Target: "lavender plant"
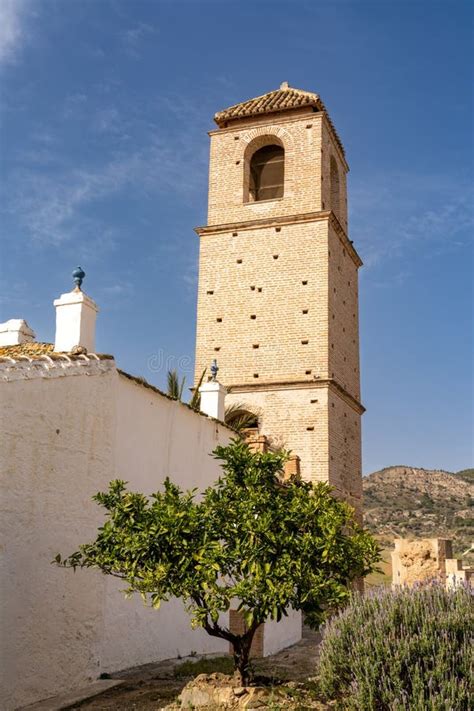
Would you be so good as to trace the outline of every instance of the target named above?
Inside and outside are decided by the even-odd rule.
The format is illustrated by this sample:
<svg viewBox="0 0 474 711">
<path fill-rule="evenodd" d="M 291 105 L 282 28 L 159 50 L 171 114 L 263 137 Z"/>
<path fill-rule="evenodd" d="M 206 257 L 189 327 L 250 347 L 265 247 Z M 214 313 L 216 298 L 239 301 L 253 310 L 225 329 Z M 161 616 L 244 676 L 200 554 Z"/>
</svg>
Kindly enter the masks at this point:
<svg viewBox="0 0 474 711">
<path fill-rule="evenodd" d="M 472 588 L 464 586 L 448 591 L 439 582 L 423 586 L 397 589 L 393 591 L 382 589 L 365 597 L 355 595 L 348 606 L 327 624 L 322 644 L 319 667 L 321 692 L 329 698 L 339 698 L 341 708 L 370 711 L 468 711 L 474 708 L 473 674 L 474 670 L 474 597 Z"/>
</svg>

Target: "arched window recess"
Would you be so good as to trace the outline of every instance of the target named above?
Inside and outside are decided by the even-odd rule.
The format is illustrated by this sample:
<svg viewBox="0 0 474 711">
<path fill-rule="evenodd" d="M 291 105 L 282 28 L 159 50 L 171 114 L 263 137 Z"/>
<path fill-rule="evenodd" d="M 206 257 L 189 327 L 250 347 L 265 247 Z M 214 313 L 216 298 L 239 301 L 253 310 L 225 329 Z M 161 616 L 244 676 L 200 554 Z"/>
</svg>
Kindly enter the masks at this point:
<svg viewBox="0 0 474 711">
<path fill-rule="evenodd" d="M 249 431 L 258 432 L 258 415 L 248 410 L 244 404 L 236 402 L 227 406 L 225 410 L 225 422 L 234 429 L 243 434 Z"/>
<path fill-rule="evenodd" d="M 330 200 L 331 204 L 330 205 L 332 211 L 339 217 L 340 205 L 340 187 L 339 172 L 336 160 L 335 160 L 334 156 L 331 156 L 330 163 L 330 187 L 331 193 Z"/>
<path fill-rule="evenodd" d="M 284 149 L 280 145 L 267 145 L 254 152 L 250 160 L 249 173 L 249 191 L 248 200 L 252 202 L 282 198 L 284 193 Z"/>
</svg>

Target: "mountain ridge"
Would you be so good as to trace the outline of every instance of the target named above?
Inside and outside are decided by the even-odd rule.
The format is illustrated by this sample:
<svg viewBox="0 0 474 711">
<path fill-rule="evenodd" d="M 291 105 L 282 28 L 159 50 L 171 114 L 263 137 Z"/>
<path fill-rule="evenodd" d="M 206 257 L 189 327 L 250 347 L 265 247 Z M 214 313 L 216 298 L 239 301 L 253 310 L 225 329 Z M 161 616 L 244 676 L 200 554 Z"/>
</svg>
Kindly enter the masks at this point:
<svg viewBox="0 0 474 711">
<path fill-rule="evenodd" d="M 409 537 L 424 538 L 443 537 L 452 539 L 455 553 L 460 554 L 470 546 L 474 537 L 474 469 L 465 469 L 454 473 L 441 469 L 427 469 L 402 465 L 391 465 L 365 476 L 363 480 L 364 502 L 364 518 L 366 527 L 377 536 L 383 545 L 392 545 L 395 537 Z"/>
</svg>

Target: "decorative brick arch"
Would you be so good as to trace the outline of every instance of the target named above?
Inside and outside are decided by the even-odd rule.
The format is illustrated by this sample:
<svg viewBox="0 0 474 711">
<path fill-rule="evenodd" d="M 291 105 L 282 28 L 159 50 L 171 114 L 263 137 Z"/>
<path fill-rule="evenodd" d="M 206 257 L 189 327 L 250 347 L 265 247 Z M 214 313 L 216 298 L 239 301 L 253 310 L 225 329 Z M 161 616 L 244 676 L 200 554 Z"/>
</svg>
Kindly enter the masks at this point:
<svg viewBox="0 0 474 711">
<path fill-rule="evenodd" d="M 247 147 L 257 139 L 264 140 L 261 144 L 255 146 L 255 150 L 269 143 L 265 142 L 265 138 L 278 138 L 285 150 L 288 151 L 293 148 L 293 137 L 291 133 L 279 126 L 266 125 L 242 132 L 241 137 L 242 142 L 247 144 Z"/>
<path fill-rule="evenodd" d="M 245 132 L 241 135 L 241 139 L 244 149 L 242 164 L 243 164 L 243 201 L 248 202 L 250 170 L 250 161 L 253 154 L 259 149 L 269 145 L 279 145 L 284 149 L 285 155 L 285 180 L 284 197 L 292 195 L 293 191 L 294 174 L 293 165 L 293 153 L 294 141 L 292 135 L 283 128 L 276 126 L 262 126 Z"/>
</svg>

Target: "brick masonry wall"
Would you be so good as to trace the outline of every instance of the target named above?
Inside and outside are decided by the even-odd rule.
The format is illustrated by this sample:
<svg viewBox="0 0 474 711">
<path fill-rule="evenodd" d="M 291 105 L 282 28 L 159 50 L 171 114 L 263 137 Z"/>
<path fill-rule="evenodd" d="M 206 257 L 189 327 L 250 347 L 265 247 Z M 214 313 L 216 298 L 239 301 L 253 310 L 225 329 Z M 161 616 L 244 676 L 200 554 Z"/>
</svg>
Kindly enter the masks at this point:
<svg viewBox="0 0 474 711">
<path fill-rule="evenodd" d="M 225 403 L 240 402 L 259 415 L 259 430 L 274 444 L 285 447 L 301 458 L 301 473 L 304 479 L 328 482 L 361 511 L 361 452 L 358 311 L 358 258 L 347 239 L 346 163 L 323 113 L 297 112 L 233 123 L 232 127 L 211 132 L 208 227 L 200 229 L 200 260 L 196 350 L 196 380 L 215 357 L 219 361 L 219 379 L 230 391 Z M 245 202 L 248 164 L 254 150 L 272 142 L 282 144 L 285 150 L 285 174 L 284 197 L 273 201 Z M 336 220 L 331 216 L 331 160 L 337 164 L 339 187 Z"/>
<path fill-rule="evenodd" d="M 293 120 L 283 119 L 261 125 L 229 128 L 211 132 L 209 183 L 208 224 L 213 225 L 252 220 L 267 217 L 305 213 L 322 210 L 321 187 L 322 114 L 312 113 L 307 116 L 298 116 Z M 285 154 L 284 198 L 278 200 L 247 203 L 244 188 L 250 158 L 255 149 L 276 142 L 284 146 Z"/>
<path fill-rule="evenodd" d="M 243 635 L 248 629 L 245 623 L 245 621 L 241 612 L 235 609 L 229 609 L 229 629 L 231 633 L 238 635 Z M 264 638 L 265 624 L 261 624 L 257 629 L 254 635 L 250 651 L 250 655 L 252 658 L 259 657 L 263 657 L 264 651 Z M 232 645 L 229 645 L 229 653 L 233 654 L 233 649 Z"/>
<path fill-rule="evenodd" d="M 219 377 L 226 385 L 294 378 L 312 381 L 315 376 L 328 377 L 328 289 L 327 220 L 299 225 L 288 225 L 206 235 L 201 237 L 196 362 L 196 375 L 216 357 L 220 368 Z"/>
<path fill-rule="evenodd" d="M 322 202 L 321 209 L 329 209 L 334 211 L 336 216 L 347 235 L 348 229 L 347 212 L 347 194 L 346 175 L 348 167 L 344 158 L 335 139 L 332 131 L 327 121 L 323 118 L 321 130 L 321 151 L 322 155 L 321 162 L 321 194 Z M 331 156 L 337 164 L 339 179 L 339 204 L 338 209 L 332 204 L 331 195 Z"/>
<path fill-rule="evenodd" d="M 270 444 L 287 449 L 300 457 L 300 471 L 303 479 L 313 481 L 327 481 L 333 486 L 337 494 L 345 498 L 360 512 L 362 503 L 360 414 L 325 382 L 278 389 L 270 385 L 261 389 L 241 388 L 227 396 L 226 404 L 237 402 L 259 415 L 259 431 L 268 437 Z"/>
<path fill-rule="evenodd" d="M 314 481 L 328 481 L 329 465 L 329 432 L 327 399 L 329 394 L 326 386 L 304 385 L 301 387 L 289 386 L 285 390 L 269 387 L 261 390 L 240 389 L 236 392 L 231 392 L 226 399 L 226 403 L 238 402 L 248 407 L 248 409 L 258 414 L 260 432 L 267 436 L 271 445 L 289 450 L 300 457 L 300 469 L 302 478 Z"/>
<path fill-rule="evenodd" d="M 329 429 L 328 442 L 329 456 L 327 480 L 335 487 L 339 494 L 348 500 L 360 514 L 362 510 L 362 482 L 361 441 L 361 415 L 337 393 L 330 389 L 328 397 L 328 415 Z"/>
<path fill-rule="evenodd" d="M 328 369 L 330 376 L 335 378 L 339 384 L 351 394 L 355 399 L 360 400 L 359 342 L 358 303 L 358 270 L 347 249 L 341 241 L 332 225 L 329 232 L 327 259 L 328 257 L 328 282 L 329 286 L 328 303 L 329 362 Z"/>
</svg>

